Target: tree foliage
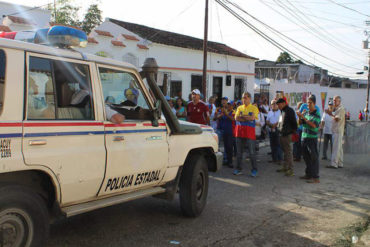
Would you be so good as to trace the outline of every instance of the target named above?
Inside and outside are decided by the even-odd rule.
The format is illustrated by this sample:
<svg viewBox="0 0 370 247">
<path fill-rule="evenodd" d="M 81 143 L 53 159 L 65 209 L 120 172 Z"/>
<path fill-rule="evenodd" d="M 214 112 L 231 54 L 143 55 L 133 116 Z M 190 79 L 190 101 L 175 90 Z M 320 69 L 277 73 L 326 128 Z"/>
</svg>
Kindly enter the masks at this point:
<svg viewBox="0 0 370 247">
<path fill-rule="evenodd" d="M 82 20 L 79 20 L 78 16 L 79 16 L 80 7 L 73 5 L 73 0 L 56 0 L 55 4 L 49 4 L 47 9 L 51 11 L 51 21 L 58 24 L 65 25 L 69 25 L 81 28 L 88 34 L 94 28 L 102 22 L 102 11 L 99 9 L 98 4 L 91 4 L 89 7 Z"/>
<path fill-rule="evenodd" d="M 284 64 L 294 63 L 294 61 L 292 57 L 291 57 L 289 53 L 285 52 L 281 52 L 279 56 L 276 61 L 277 63 Z"/>
<path fill-rule="evenodd" d="M 72 5 L 70 0 L 56 0 L 55 5 L 54 7 L 54 4 L 49 4 L 47 9 L 51 11 L 51 21 L 58 24 L 68 25 L 80 27 L 80 22 L 78 19 L 78 12 L 81 8 Z"/>
<path fill-rule="evenodd" d="M 90 33 L 93 28 L 101 24 L 102 20 L 102 11 L 99 9 L 97 4 L 92 4 L 88 9 L 83 21 L 82 22 L 82 28 L 86 33 Z"/>
<path fill-rule="evenodd" d="M 304 64 L 300 59 L 296 60 L 295 60 L 291 57 L 289 53 L 285 52 L 281 52 L 279 56 L 276 61 L 277 63 L 282 64 Z"/>
</svg>

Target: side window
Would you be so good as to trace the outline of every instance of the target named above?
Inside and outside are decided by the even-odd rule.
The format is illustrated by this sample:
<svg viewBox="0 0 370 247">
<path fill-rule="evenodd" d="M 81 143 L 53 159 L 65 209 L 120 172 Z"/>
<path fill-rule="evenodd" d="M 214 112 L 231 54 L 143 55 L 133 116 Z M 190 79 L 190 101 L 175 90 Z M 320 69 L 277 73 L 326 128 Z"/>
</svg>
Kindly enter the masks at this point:
<svg viewBox="0 0 370 247">
<path fill-rule="evenodd" d="M 6 60 L 6 56 L 4 51 L 2 50 L 0 50 L 0 115 L 1 113 L 3 108 L 4 94 L 5 76 Z"/>
<path fill-rule="evenodd" d="M 142 92 L 142 90 L 139 86 L 136 78 L 133 74 L 126 72 L 105 68 L 99 68 L 99 73 L 100 75 L 105 103 L 115 110 L 125 115 L 126 119 L 136 119 L 145 120 L 150 119 L 150 108 Z"/>
<path fill-rule="evenodd" d="M 94 119 L 90 78 L 89 69 L 88 65 L 67 62 L 34 57 L 30 57 L 28 88 L 28 119 L 39 119 L 78 120 L 92 120 Z"/>
</svg>

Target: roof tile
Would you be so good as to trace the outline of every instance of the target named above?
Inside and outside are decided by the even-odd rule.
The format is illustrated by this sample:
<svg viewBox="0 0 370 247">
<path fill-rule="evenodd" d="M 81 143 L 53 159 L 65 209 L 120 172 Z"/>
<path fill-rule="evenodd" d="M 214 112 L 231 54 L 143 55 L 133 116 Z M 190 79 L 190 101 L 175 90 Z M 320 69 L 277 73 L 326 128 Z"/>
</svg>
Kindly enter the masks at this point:
<svg viewBox="0 0 370 247">
<path fill-rule="evenodd" d="M 8 26 L 4 25 L 0 25 L 0 31 L 3 32 L 11 32 L 11 30 Z"/>
<path fill-rule="evenodd" d="M 137 47 L 141 49 L 149 49 L 147 46 L 139 44 L 137 44 Z"/>
<path fill-rule="evenodd" d="M 25 18 L 9 15 L 7 17 L 14 23 L 26 25 L 35 25 L 37 24 L 33 21 Z"/>
<path fill-rule="evenodd" d="M 115 40 L 111 40 L 111 42 L 114 46 L 125 47 L 127 46 L 125 45 L 120 41 Z"/>
<path fill-rule="evenodd" d="M 139 41 L 139 39 L 132 35 L 122 34 L 122 35 L 126 40 Z"/>
<path fill-rule="evenodd" d="M 191 49 L 198 50 L 203 50 L 203 40 L 189 36 L 157 29 L 137 24 L 125 22 L 109 18 L 110 21 L 134 33 L 143 38 L 151 41 L 155 43 L 178 47 Z M 251 59 L 258 60 L 258 59 L 240 52 L 237 50 L 220 43 L 208 41 L 207 43 L 208 51 L 210 52 Z"/>
<path fill-rule="evenodd" d="M 113 37 L 113 36 L 110 32 L 106 31 L 99 30 L 95 30 L 95 32 L 99 35 L 109 37 Z"/>
<path fill-rule="evenodd" d="M 88 43 L 98 44 L 99 43 L 96 39 L 92 37 L 88 37 Z"/>
</svg>

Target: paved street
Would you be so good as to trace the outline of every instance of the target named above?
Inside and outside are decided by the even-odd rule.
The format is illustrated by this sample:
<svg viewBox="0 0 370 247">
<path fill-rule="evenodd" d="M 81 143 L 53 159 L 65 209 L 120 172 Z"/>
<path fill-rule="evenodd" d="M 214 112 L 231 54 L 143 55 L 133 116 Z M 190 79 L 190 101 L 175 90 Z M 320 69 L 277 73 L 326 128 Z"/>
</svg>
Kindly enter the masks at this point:
<svg viewBox="0 0 370 247">
<path fill-rule="evenodd" d="M 260 172 L 258 178 L 252 178 L 246 175 L 233 176 L 229 167 L 216 174 L 211 174 L 208 201 L 205 211 L 198 219 L 184 218 L 180 212 L 178 200 L 169 202 L 154 198 L 147 198 L 77 216 L 52 225 L 48 247 L 75 246 L 178 246 L 349 246 L 347 239 L 351 226 L 365 224 L 370 218 L 370 163 L 368 155 L 356 156 L 345 155 L 345 168 L 336 170 L 323 168 L 327 163 L 321 161 L 321 184 L 308 184 L 298 178 L 304 172 L 304 162 L 296 163 L 296 176 L 287 178 L 275 171 L 278 166 L 268 163 L 267 148 L 262 148 L 259 155 Z"/>
</svg>

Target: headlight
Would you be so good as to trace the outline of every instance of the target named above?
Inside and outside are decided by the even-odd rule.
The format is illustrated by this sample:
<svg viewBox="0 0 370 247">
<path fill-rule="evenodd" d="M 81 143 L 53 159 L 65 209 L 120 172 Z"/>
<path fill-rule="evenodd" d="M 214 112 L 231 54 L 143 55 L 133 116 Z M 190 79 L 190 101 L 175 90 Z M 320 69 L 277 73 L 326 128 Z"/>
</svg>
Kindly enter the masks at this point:
<svg viewBox="0 0 370 247">
<path fill-rule="evenodd" d="M 212 135 L 218 145 L 219 142 L 218 135 L 214 132 L 212 132 Z"/>
</svg>

